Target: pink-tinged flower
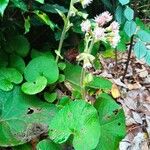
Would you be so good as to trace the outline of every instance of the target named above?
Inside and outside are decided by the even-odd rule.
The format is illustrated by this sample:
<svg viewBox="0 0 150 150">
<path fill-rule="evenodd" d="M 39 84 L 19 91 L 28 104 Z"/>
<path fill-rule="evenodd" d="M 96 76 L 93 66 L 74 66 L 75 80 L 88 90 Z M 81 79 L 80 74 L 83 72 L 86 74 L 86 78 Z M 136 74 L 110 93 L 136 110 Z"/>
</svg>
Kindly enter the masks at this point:
<svg viewBox="0 0 150 150">
<path fill-rule="evenodd" d="M 81 0 L 81 3 L 84 9 L 85 8 L 88 6 L 89 6 L 90 2 L 91 4 L 93 0 Z"/>
<path fill-rule="evenodd" d="M 95 21 L 99 26 L 103 26 L 104 25 L 112 20 L 112 15 L 107 11 L 105 12 L 104 12 L 98 16 L 95 17 Z"/>
<path fill-rule="evenodd" d="M 115 33 L 115 32 L 119 32 L 119 27 L 120 29 L 119 23 L 115 21 L 113 21 L 107 29 L 108 30 L 109 30 Z"/>
<path fill-rule="evenodd" d="M 101 27 L 96 27 L 93 32 L 93 34 L 96 40 L 103 40 L 105 37 L 105 29 Z"/>
<path fill-rule="evenodd" d="M 89 20 L 86 20 L 82 22 L 81 25 L 81 30 L 84 32 L 89 32 L 91 27 L 91 24 Z"/>
<path fill-rule="evenodd" d="M 108 41 L 109 41 L 111 46 L 114 48 L 116 48 L 118 44 L 120 41 L 120 36 L 118 32 L 117 32 L 113 34 L 113 36 L 108 37 Z"/>
</svg>

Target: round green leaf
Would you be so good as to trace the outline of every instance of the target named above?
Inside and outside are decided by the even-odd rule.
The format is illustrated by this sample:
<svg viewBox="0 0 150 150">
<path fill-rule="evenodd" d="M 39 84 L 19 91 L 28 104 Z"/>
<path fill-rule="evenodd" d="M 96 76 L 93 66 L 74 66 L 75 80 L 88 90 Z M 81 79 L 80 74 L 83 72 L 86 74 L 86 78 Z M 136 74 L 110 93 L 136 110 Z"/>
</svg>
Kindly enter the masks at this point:
<svg viewBox="0 0 150 150">
<path fill-rule="evenodd" d="M 25 63 L 22 57 L 21 57 L 17 55 L 12 54 L 11 56 L 10 54 L 9 62 L 9 66 L 15 68 L 21 73 L 23 74 L 25 67 Z"/>
<path fill-rule="evenodd" d="M 53 103 L 57 98 L 57 93 L 51 93 L 45 92 L 44 95 L 45 100 L 48 102 Z"/>
<path fill-rule="evenodd" d="M 58 82 L 60 82 L 60 83 L 65 81 L 65 75 L 61 74 L 59 74 L 59 78 Z"/>
<path fill-rule="evenodd" d="M 136 31 L 136 23 L 133 21 L 126 21 L 125 25 L 124 26 L 124 30 L 129 37 L 131 37 Z"/>
<path fill-rule="evenodd" d="M 66 64 L 64 63 L 58 63 L 58 66 L 60 70 L 64 70 L 66 68 Z"/>
<path fill-rule="evenodd" d="M 51 84 L 57 81 L 59 76 L 59 71 L 57 66 L 57 62 L 56 64 L 55 60 L 50 57 L 44 56 L 41 56 L 37 57 L 31 60 L 27 66 L 26 67 L 24 73 L 25 79 L 29 82 L 33 82 L 38 78 L 36 77 L 43 76 L 47 79 L 49 85 L 50 84 Z"/>
<path fill-rule="evenodd" d="M 100 123 L 101 135 L 99 140 L 99 144 L 98 144 L 96 149 L 94 150 L 109 150 L 111 144 L 111 150 L 115 150 L 118 149 L 119 145 L 119 142 L 123 139 L 126 134 L 125 116 L 123 110 L 109 95 L 105 94 L 101 94 L 101 95 L 97 101 L 96 100 L 95 106 L 99 113 L 99 119 Z"/>
<path fill-rule="evenodd" d="M 1 68 L 0 71 L 0 89 L 5 91 L 9 91 L 12 90 L 14 84 L 18 84 L 22 82 L 23 78 L 22 76 L 16 69 L 12 68 Z"/>
<path fill-rule="evenodd" d="M 55 143 L 50 140 L 46 139 L 44 140 L 43 140 L 38 143 L 36 148 L 38 149 L 36 150 L 61 150 L 61 147 Z"/>
<path fill-rule="evenodd" d="M 134 10 L 132 9 L 128 6 L 127 6 L 124 12 L 125 17 L 130 21 L 133 20 L 134 16 Z"/>
<path fill-rule="evenodd" d="M 40 76 L 36 79 L 35 83 L 33 82 L 27 82 L 23 84 L 21 88 L 23 92 L 29 95 L 33 95 L 41 92 L 42 91 L 43 91 L 47 84 L 47 79 L 45 77 L 41 76 Z"/>
<path fill-rule="evenodd" d="M 148 31 L 142 30 L 138 30 L 137 34 L 141 41 L 142 40 L 144 42 L 150 42 L 150 33 L 146 32 Z"/>
<path fill-rule="evenodd" d="M 49 135 L 52 140 L 57 143 L 62 143 L 66 141 L 69 137 L 71 135 L 73 135 L 73 145 L 76 150 L 82 150 L 87 149 L 85 150 L 90 150 L 94 149 L 97 145 L 99 140 L 100 133 L 100 129 L 97 111 L 96 110 L 94 107 L 82 100 L 76 100 L 64 106 L 53 119 L 50 125 L 49 131 Z"/>
<path fill-rule="evenodd" d="M 15 87 L 12 91 L 8 92 L 5 92 L 0 90 L 0 103 L 2 107 L 0 107 L 0 112 L 1 116 L 0 121 L 0 146 L 3 147 L 10 147 L 15 146 L 26 143 L 32 139 L 34 139 L 40 135 L 44 133 L 47 133 L 48 127 L 51 121 L 55 114 L 56 114 L 57 110 L 55 106 L 42 101 L 36 97 L 34 96 L 30 96 L 22 93 L 20 88 L 19 87 Z"/>
<path fill-rule="evenodd" d="M 138 41 L 135 45 L 134 48 L 134 52 L 137 58 L 139 59 L 143 58 L 146 54 L 147 53 L 147 49 L 145 45 L 142 41 Z"/>
<path fill-rule="evenodd" d="M 5 51 L 9 53 L 13 53 L 14 52 L 20 56 L 23 57 L 27 56 L 28 53 L 30 48 L 30 45 L 28 41 L 25 37 L 21 35 L 18 35 L 14 37 L 9 40 L 8 39 L 8 43 L 6 43 L 5 47 Z"/>
</svg>

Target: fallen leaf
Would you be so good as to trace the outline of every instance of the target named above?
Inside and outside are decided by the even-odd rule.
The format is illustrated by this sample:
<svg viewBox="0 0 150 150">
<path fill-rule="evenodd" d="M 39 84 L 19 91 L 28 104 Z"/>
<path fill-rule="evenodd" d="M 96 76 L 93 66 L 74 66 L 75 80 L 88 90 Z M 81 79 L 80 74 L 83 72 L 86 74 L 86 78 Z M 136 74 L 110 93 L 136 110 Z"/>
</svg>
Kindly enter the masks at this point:
<svg viewBox="0 0 150 150">
<path fill-rule="evenodd" d="M 120 92 L 116 84 L 113 84 L 112 86 L 111 93 L 114 99 L 115 98 L 119 98 L 121 96 L 120 93 Z"/>
</svg>

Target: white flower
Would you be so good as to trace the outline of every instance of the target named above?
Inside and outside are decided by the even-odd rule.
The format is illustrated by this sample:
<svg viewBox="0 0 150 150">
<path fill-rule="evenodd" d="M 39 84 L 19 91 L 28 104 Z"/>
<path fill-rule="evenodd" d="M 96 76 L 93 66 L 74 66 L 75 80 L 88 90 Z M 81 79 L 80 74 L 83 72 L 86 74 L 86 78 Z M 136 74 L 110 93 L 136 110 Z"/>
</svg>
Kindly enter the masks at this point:
<svg viewBox="0 0 150 150">
<path fill-rule="evenodd" d="M 101 27 L 95 27 L 94 32 L 93 30 L 93 34 L 96 40 L 103 40 L 105 37 L 105 29 Z"/>
<path fill-rule="evenodd" d="M 112 20 L 112 15 L 107 11 L 105 12 L 104 12 L 98 16 L 95 17 L 95 21 L 99 26 L 103 26 L 104 25 Z"/>
<path fill-rule="evenodd" d="M 89 20 L 86 20 L 82 22 L 81 25 L 81 30 L 84 32 L 88 32 L 90 30 L 91 26 L 91 24 Z"/>
<path fill-rule="evenodd" d="M 111 46 L 114 48 L 116 48 L 118 44 L 120 41 L 120 37 L 119 33 L 116 32 L 116 34 L 115 32 L 113 36 L 108 38 L 108 42 L 109 41 Z"/>
<path fill-rule="evenodd" d="M 89 6 L 90 2 L 91 4 L 93 0 L 81 0 L 81 3 L 84 9 L 85 8 L 88 6 Z"/>
<path fill-rule="evenodd" d="M 119 32 L 119 27 L 120 29 L 119 23 L 115 21 L 113 21 L 107 29 L 108 30 L 114 32 L 114 33 Z"/>
</svg>

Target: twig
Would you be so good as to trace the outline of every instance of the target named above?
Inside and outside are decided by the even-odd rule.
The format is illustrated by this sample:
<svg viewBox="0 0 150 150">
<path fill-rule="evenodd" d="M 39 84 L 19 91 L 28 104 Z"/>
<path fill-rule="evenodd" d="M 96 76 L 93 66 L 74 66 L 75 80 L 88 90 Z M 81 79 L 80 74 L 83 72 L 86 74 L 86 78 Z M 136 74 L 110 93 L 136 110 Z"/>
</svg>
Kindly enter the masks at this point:
<svg viewBox="0 0 150 150">
<path fill-rule="evenodd" d="M 128 68 L 130 60 L 132 50 L 134 38 L 134 34 L 131 38 L 130 43 L 129 49 L 127 63 L 126 61 L 126 66 L 122 80 L 124 82 L 125 77 L 127 73 Z"/>
</svg>

